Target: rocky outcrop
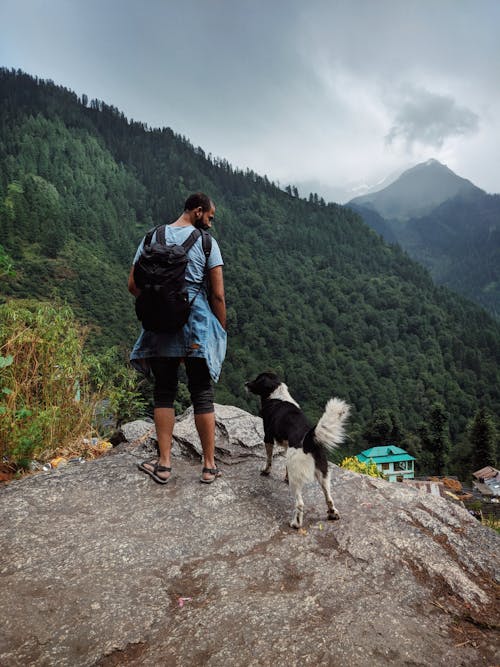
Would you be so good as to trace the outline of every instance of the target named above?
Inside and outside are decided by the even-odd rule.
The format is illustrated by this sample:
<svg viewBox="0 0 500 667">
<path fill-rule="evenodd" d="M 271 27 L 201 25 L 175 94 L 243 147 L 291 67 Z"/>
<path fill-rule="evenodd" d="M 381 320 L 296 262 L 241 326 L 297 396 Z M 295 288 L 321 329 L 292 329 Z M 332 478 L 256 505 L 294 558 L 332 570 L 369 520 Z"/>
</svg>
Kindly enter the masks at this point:
<svg viewBox="0 0 500 667">
<path fill-rule="evenodd" d="M 122 429 L 124 440 L 112 453 L 97 460 L 42 473 L 3 486 L 0 490 L 2 604 L 0 608 L 0 665 L 276 665 L 329 665 L 371 667 L 379 665 L 499 665 L 497 612 L 499 536 L 481 525 L 460 506 L 400 485 L 366 477 L 332 466 L 333 495 L 342 520 L 328 523 L 322 493 L 315 484 L 305 488 L 305 527 L 298 532 L 288 527 L 293 502 L 283 479 L 285 461 L 278 455 L 272 477 L 259 476 L 263 454 L 261 421 L 236 408 L 217 406 L 217 454 L 224 475 L 210 486 L 200 484 L 199 444 L 190 412 L 176 422 L 174 476 L 167 486 L 159 486 L 135 467 L 154 450 L 154 425 L 139 421 Z"/>
</svg>

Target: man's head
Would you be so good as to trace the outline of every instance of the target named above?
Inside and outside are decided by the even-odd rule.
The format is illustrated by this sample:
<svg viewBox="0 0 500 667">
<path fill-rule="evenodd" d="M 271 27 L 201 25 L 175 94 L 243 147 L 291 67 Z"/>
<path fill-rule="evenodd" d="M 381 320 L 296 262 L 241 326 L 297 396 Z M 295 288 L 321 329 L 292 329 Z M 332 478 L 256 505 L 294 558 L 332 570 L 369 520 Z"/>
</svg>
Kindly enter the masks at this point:
<svg viewBox="0 0 500 667">
<path fill-rule="evenodd" d="M 212 225 L 212 221 L 215 215 L 215 206 L 211 199 L 204 193 L 199 192 L 190 195 L 187 199 L 184 206 L 184 212 L 188 214 L 194 226 L 203 229 L 209 229 Z"/>
</svg>

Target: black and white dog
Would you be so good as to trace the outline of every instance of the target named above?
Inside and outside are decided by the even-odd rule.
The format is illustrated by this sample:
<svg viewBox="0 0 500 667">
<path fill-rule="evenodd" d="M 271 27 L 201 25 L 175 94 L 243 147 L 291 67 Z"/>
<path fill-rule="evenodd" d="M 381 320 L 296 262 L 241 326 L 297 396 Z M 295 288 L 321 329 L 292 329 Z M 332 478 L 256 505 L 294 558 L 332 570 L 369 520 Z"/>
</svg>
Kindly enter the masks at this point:
<svg viewBox="0 0 500 667">
<path fill-rule="evenodd" d="M 247 390 L 261 397 L 262 415 L 264 427 L 264 439 L 267 457 L 267 463 L 261 474 L 270 475 L 272 463 L 273 446 L 275 442 L 286 448 L 286 461 L 290 490 L 295 499 L 295 507 L 290 526 L 300 528 L 303 522 L 303 506 L 302 489 L 305 483 L 317 479 L 323 491 L 328 509 L 328 519 L 339 519 L 340 515 L 335 507 L 330 492 L 330 473 L 328 465 L 327 452 L 336 448 L 344 440 L 344 424 L 348 417 L 350 408 L 345 402 L 338 398 L 332 398 L 327 402 L 324 413 L 315 427 L 311 427 L 296 401 L 290 395 L 286 384 L 281 382 L 276 374 L 269 372 L 263 372 L 254 380 L 246 383 Z"/>
</svg>

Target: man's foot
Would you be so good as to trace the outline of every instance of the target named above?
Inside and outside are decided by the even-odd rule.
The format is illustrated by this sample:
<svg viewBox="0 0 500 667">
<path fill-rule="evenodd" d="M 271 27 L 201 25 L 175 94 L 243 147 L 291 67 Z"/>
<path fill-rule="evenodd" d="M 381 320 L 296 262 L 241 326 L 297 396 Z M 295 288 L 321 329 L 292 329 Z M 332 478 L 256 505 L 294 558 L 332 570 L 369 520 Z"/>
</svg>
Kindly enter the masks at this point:
<svg viewBox="0 0 500 667">
<path fill-rule="evenodd" d="M 138 465 L 139 469 L 147 474 L 154 479 L 157 483 L 164 484 L 168 483 L 172 473 L 172 468 L 166 466 L 160 465 L 157 459 L 153 459 L 149 461 L 145 461 Z"/>
<path fill-rule="evenodd" d="M 221 471 L 217 467 L 211 468 L 203 467 L 202 471 L 202 475 L 200 479 L 200 483 L 209 484 L 213 483 L 216 479 L 222 475 Z"/>
</svg>

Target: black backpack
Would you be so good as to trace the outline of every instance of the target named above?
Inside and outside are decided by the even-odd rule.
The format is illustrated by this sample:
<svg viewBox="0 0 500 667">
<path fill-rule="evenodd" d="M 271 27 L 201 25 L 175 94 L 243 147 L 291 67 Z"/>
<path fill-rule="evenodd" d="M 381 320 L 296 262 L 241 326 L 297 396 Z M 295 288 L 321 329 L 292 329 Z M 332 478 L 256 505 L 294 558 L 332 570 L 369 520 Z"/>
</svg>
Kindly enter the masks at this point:
<svg viewBox="0 0 500 667">
<path fill-rule="evenodd" d="M 145 238 L 143 248 L 134 267 L 134 282 L 141 292 L 136 299 L 135 308 L 137 316 L 146 331 L 161 332 L 173 332 L 179 330 L 188 320 L 192 304 L 202 287 L 203 281 L 199 286 L 195 296 L 189 301 L 185 276 L 188 259 L 187 253 L 201 235 L 206 264 L 211 251 L 211 235 L 207 232 L 196 228 L 182 245 L 166 244 L 165 224 L 149 231 Z M 156 231 L 155 242 L 151 241 Z"/>
</svg>

